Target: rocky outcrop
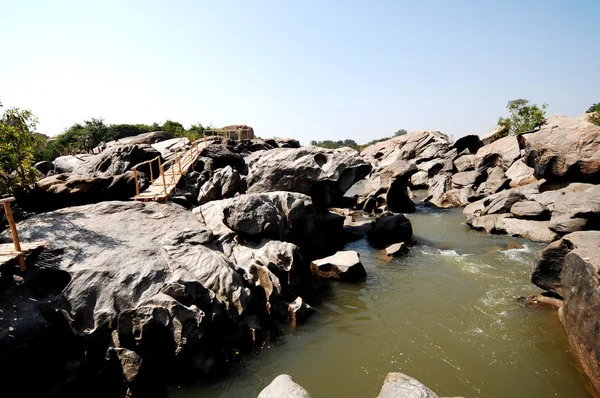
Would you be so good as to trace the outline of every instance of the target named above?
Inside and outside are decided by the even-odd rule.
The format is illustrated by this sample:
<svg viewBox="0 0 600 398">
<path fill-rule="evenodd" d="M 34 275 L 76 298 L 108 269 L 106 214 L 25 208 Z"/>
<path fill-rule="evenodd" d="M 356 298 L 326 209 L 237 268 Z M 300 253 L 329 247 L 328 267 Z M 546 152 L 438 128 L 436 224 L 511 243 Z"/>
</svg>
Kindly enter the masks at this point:
<svg viewBox="0 0 600 398">
<path fill-rule="evenodd" d="M 106 147 L 126 145 L 139 145 L 143 144 L 150 145 L 165 141 L 174 137 L 170 133 L 163 131 L 156 131 L 152 132 L 144 133 L 133 136 L 118 139 L 114 141 L 110 141 L 106 143 Z"/>
<path fill-rule="evenodd" d="M 600 231 L 582 231 L 569 234 L 558 241 L 552 243 L 543 250 L 532 270 L 531 280 L 535 284 L 545 290 L 549 291 L 555 297 L 563 299 L 557 303 L 560 307 L 558 311 L 559 317 L 566 330 L 572 352 L 584 374 L 588 376 L 596 392 L 600 394 L 600 345 L 598 339 L 598 331 L 600 327 L 600 319 L 597 312 L 600 307 L 599 274 L 600 264 L 598 260 L 600 255 Z"/>
<path fill-rule="evenodd" d="M 365 270 L 360 260 L 359 252 L 353 251 L 339 251 L 331 256 L 324 258 L 311 261 L 311 271 L 315 274 L 322 278 L 329 279 L 333 279 L 348 282 L 360 281 L 365 279 L 367 275 Z"/>
<path fill-rule="evenodd" d="M 331 207 L 341 200 L 344 194 L 352 185 L 366 176 L 371 170 L 371 166 L 362 159 L 355 150 L 348 148 L 329 150 L 311 147 L 296 149 L 276 149 L 263 153 L 249 161 L 250 173 L 247 180 L 248 193 L 260 193 L 278 191 L 286 191 L 302 193 L 310 196 L 319 208 Z"/>
<path fill-rule="evenodd" d="M 90 154 L 81 154 L 79 155 L 72 155 L 62 156 L 57 158 L 53 161 L 54 167 L 54 172 L 58 174 L 63 173 L 70 173 L 84 163 L 94 156 Z"/>
<path fill-rule="evenodd" d="M 139 145 L 115 145 L 108 148 L 99 154 L 92 156 L 82 164 L 73 169 L 72 174 L 87 177 L 112 177 L 123 174 L 139 163 L 159 157 L 160 153 L 149 145 Z M 154 165 L 154 175 L 158 175 L 158 165 Z M 149 174 L 148 167 L 139 170 Z"/>
<path fill-rule="evenodd" d="M 561 191 L 565 194 L 558 197 L 554 202 L 552 216 L 550 220 L 550 228 L 558 233 L 563 234 L 583 230 L 596 229 L 600 229 L 600 186 L 588 184 L 572 184 Z"/>
<path fill-rule="evenodd" d="M 191 377 L 195 380 L 213 377 L 226 369 L 234 349 L 248 349 L 266 338 L 276 320 L 288 320 L 293 324 L 310 314 L 310 307 L 297 294 L 300 283 L 310 278 L 310 270 L 301 250 L 308 247 L 310 256 L 333 247 L 323 236 L 342 236 L 343 217 L 337 216 L 333 223 L 327 215 L 315 213 L 310 197 L 301 194 L 281 192 L 257 195 L 242 195 L 232 199 L 211 202 L 201 206 L 197 216 L 174 204 L 130 202 L 110 202 L 64 209 L 31 217 L 18 225 L 23 240 L 47 240 L 48 244 L 41 257 L 28 259 L 28 268 L 36 272 L 47 267 L 55 269 L 60 280 L 49 302 L 28 301 L 31 294 L 0 303 L 1 310 L 6 313 L 5 305 L 20 307 L 24 302 L 34 309 L 17 314 L 11 339 L 25 339 L 32 325 L 53 332 L 33 335 L 32 348 L 65 341 L 71 348 L 50 361 L 62 376 L 22 390 L 42 392 L 56 387 L 69 373 L 59 369 L 82 368 L 85 375 L 73 373 L 79 380 L 114 378 L 116 369 L 123 379 L 111 381 L 105 385 L 126 385 L 132 393 L 143 394 L 137 389 L 148 385 L 148 381 Z M 13 346 L 13 352 L 1 351 L 1 358 L 20 364 L 19 358 L 35 360 L 35 352 L 25 356 L 20 348 Z M 44 313 L 45 321 L 38 318 L 40 311 Z"/>
<path fill-rule="evenodd" d="M 508 136 L 499 139 L 491 143 L 480 148 L 476 154 L 476 169 L 478 165 L 489 164 L 489 162 L 493 162 L 495 166 L 500 166 L 505 170 L 509 168 L 521 155 L 519 143 L 516 137 L 512 136 Z"/>
<path fill-rule="evenodd" d="M 563 296 L 563 289 L 561 281 L 561 273 L 564 263 L 565 256 L 574 249 L 592 249 L 600 247 L 600 231 L 582 231 L 569 234 L 547 246 L 540 254 L 537 261 L 532 268 L 531 279 L 532 283 L 543 289 L 557 294 Z"/>
<path fill-rule="evenodd" d="M 574 119 L 563 116 L 553 116 L 548 118 L 539 131 L 521 136 L 525 149 L 527 164 L 535 170 L 536 174 L 548 180 L 595 183 L 600 182 L 600 127 L 582 119 Z"/>
<path fill-rule="evenodd" d="M 261 391 L 257 398 L 311 398 L 311 395 L 302 387 L 295 382 L 291 376 L 284 374 L 278 376 L 266 387 Z"/>
<path fill-rule="evenodd" d="M 216 172 L 207 182 L 203 184 L 199 191 L 197 199 L 198 204 L 201 205 L 211 201 L 230 198 L 245 192 L 245 187 L 242 178 L 239 173 L 230 166 L 228 166 Z"/>
<path fill-rule="evenodd" d="M 600 330 L 600 319 L 597 312 L 600 307 L 600 292 L 598 288 L 600 281 L 599 274 L 600 264 L 599 259 L 600 251 L 597 244 L 594 248 L 585 249 L 579 248 L 575 249 L 566 255 L 561 275 L 563 290 L 564 305 L 559 309 L 559 316 L 567 332 L 572 353 L 579 363 L 584 374 L 588 376 L 596 392 L 600 394 L 600 344 L 598 340 L 598 330 Z"/>
<path fill-rule="evenodd" d="M 110 200 L 128 200 L 136 195 L 135 180 L 133 172 L 129 171 L 116 176 L 100 177 L 88 177 L 67 173 L 52 175 L 42 179 L 37 182 L 31 195 L 21 201 L 22 205 L 37 212 L 46 211 L 72 206 L 95 203 Z M 142 191 L 149 185 L 148 177 L 140 172 L 138 182 Z"/>
<path fill-rule="evenodd" d="M 382 212 L 388 210 L 398 213 L 411 212 L 415 210 L 415 206 L 408 193 L 408 187 L 409 181 L 412 175 L 418 171 L 414 164 L 401 160 L 399 160 L 373 172 L 364 184 L 363 189 L 357 201 L 357 207 L 369 213 L 375 210 Z"/>
<path fill-rule="evenodd" d="M 248 175 L 248 168 L 244 160 L 243 156 L 230 150 L 229 146 L 222 144 L 211 144 L 202 149 L 200 155 L 212 160 L 212 170 L 217 170 L 225 167 L 230 166 L 239 173 L 244 175 Z"/>
</svg>

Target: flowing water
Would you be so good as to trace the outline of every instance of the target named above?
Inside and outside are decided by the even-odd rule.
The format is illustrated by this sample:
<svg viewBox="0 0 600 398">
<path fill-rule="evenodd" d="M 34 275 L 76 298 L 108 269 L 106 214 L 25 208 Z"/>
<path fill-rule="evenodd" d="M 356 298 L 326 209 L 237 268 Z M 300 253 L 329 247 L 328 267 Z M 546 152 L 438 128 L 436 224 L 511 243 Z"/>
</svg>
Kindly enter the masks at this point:
<svg viewBox="0 0 600 398">
<path fill-rule="evenodd" d="M 213 384 L 171 389 L 167 396 L 177 398 L 206 397 L 255 397 L 276 375 L 288 373 L 315 397 L 376 397 L 387 372 L 400 371 L 418 379 L 441 396 L 488 397 L 591 397 L 568 349 L 565 333 L 554 310 L 534 308 L 518 301 L 517 297 L 538 292 L 529 281 L 529 267 L 544 245 L 516 238 L 489 235 L 471 230 L 466 226 L 460 209 L 445 211 L 419 207 L 418 212 L 408 216 L 412 223 L 416 242 L 407 255 L 389 260 L 362 240 L 348 245 L 347 249 L 359 251 L 368 275 L 366 282 L 355 284 L 333 283 L 325 297 L 317 303 L 317 312 L 304 323 L 266 346 L 260 353 L 246 356 L 224 380 Z"/>
</svg>

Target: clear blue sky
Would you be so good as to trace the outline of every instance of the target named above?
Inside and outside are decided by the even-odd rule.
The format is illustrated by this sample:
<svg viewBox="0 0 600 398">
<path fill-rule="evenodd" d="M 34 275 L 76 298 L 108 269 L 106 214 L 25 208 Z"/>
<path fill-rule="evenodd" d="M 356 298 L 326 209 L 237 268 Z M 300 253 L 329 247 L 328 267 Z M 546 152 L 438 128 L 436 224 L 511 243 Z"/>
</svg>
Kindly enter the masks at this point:
<svg viewBox="0 0 600 398">
<path fill-rule="evenodd" d="M 470 133 L 482 133 L 493 127 L 508 101 L 522 96 L 536 103 L 548 102 L 550 114 L 579 115 L 600 98 L 600 0 L 408 1 L 274 1 L 57 1 L 0 0 L 0 100 L 6 105 L 31 109 L 40 119 L 40 131 L 52 135 L 77 122 L 100 116 L 108 123 L 161 123 L 168 118 L 188 125 L 198 122 L 220 125 L 244 123 L 253 126 L 259 136 L 290 136 L 302 141 L 353 138 L 359 143 L 390 134 L 399 129 L 435 129 L 458 137 Z"/>
</svg>

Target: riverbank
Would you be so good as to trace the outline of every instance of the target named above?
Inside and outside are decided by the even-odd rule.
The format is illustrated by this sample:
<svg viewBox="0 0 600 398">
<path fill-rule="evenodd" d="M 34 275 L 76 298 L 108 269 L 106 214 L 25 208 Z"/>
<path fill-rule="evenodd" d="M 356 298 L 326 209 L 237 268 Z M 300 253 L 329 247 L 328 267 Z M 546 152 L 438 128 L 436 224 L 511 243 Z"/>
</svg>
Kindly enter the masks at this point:
<svg viewBox="0 0 600 398">
<path fill-rule="evenodd" d="M 172 387 L 166 396 L 174 398 L 202 397 L 255 397 L 277 374 L 288 373 L 315 397 L 340 396 L 357 397 L 376 396 L 387 373 L 400 371 L 416 378 L 441 396 L 490 397 L 506 396 L 569 397 L 590 397 L 589 393 L 570 353 L 565 332 L 553 310 L 529 306 L 516 298 L 537 292 L 529 279 L 529 267 L 545 245 L 518 238 L 487 234 L 469 229 L 465 224 L 460 209 L 442 210 L 419 206 L 416 213 L 407 215 L 412 222 L 416 243 L 405 256 L 388 260 L 362 240 L 348 244 L 346 249 L 359 251 L 368 276 L 363 284 L 332 284 L 316 306 L 317 312 L 296 330 L 287 328 L 281 338 L 270 342 L 258 353 L 248 355 L 235 367 L 227 378 L 210 385 Z"/>
</svg>

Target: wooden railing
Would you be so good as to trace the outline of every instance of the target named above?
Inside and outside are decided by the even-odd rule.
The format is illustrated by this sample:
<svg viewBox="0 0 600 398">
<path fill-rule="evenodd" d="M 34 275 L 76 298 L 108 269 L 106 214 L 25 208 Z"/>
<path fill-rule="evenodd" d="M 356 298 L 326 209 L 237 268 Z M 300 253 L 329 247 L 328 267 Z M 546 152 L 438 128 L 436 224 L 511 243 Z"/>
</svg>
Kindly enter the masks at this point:
<svg viewBox="0 0 600 398">
<path fill-rule="evenodd" d="M 15 197 L 7 197 L 9 198 L 0 199 L 0 203 L 3 205 L 7 220 L 11 231 L 12 239 L 15 251 L 18 252 L 17 258 L 19 263 L 20 268 L 23 272 L 26 268 L 24 260 L 15 222 L 11 211 L 10 202 L 15 201 Z"/>
<path fill-rule="evenodd" d="M 170 180 L 169 185 L 176 185 L 184 172 L 188 170 L 183 170 L 192 166 L 201 151 L 198 145 L 198 140 L 191 143 L 190 147 L 184 147 L 182 151 L 178 150 L 175 151 L 173 159 L 163 163 L 161 156 L 139 163 L 132 168 L 134 174 L 136 190 L 136 197 L 140 195 L 140 188 L 138 178 L 138 169 L 143 166 L 148 165 L 150 181 L 151 186 L 155 180 L 154 173 L 154 164 L 157 164 L 165 197 L 171 193 L 167 183 L 167 176 Z M 182 160 L 185 163 L 182 169 Z M 168 165 L 167 172 L 164 171 Z"/>
</svg>

